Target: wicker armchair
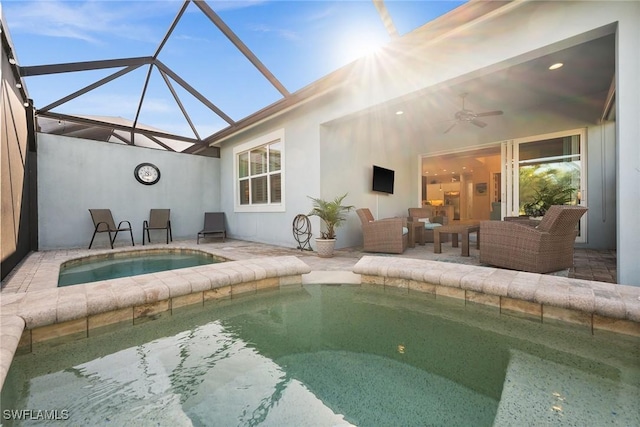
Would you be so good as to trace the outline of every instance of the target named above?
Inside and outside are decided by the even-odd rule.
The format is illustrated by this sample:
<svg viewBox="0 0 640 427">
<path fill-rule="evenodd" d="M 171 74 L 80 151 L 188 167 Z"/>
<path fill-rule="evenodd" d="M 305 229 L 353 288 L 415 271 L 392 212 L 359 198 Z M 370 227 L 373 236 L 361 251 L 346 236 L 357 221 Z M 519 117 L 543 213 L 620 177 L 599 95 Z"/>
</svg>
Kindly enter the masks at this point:
<svg viewBox="0 0 640 427">
<path fill-rule="evenodd" d="M 480 225 L 480 262 L 509 269 L 540 273 L 546 273 L 572 267 L 573 263 L 574 244 L 577 233 L 576 225 L 588 208 L 580 206 L 567 206 L 553 205 L 546 213 L 536 227 L 526 222 L 510 221 L 482 221 Z"/>
<path fill-rule="evenodd" d="M 431 224 L 439 224 L 444 225 L 448 224 L 449 217 L 443 216 L 435 216 L 436 210 L 431 206 L 427 206 L 420 208 L 408 208 L 408 222 L 417 221 L 424 218 L 428 218 Z M 433 228 L 429 228 L 429 224 L 425 224 L 425 228 L 423 232 L 424 242 L 429 243 L 434 243 L 434 235 Z M 442 235 L 443 241 L 448 241 L 448 235 Z"/>
<path fill-rule="evenodd" d="M 407 222 L 406 218 L 394 218 L 375 220 L 373 216 L 368 208 L 356 209 L 356 211 L 362 223 L 363 239 L 363 251 L 370 252 L 395 253 L 399 254 L 405 251 L 409 243 L 408 234 Z"/>
</svg>

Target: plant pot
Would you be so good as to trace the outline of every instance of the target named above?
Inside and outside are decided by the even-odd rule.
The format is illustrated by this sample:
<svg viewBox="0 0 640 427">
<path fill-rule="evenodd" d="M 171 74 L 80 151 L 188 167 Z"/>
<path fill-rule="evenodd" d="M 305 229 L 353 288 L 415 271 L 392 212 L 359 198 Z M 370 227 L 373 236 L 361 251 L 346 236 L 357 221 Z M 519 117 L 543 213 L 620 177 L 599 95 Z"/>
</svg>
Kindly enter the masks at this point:
<svg viewBox="0 0 640 427">
<path fill-rule="evenodd" d="M 328 258 L 333 256 L 335 245 L 336 239 L 324 239 L 316 238 L 316 251 L 320 257 Z"/>
</svg>

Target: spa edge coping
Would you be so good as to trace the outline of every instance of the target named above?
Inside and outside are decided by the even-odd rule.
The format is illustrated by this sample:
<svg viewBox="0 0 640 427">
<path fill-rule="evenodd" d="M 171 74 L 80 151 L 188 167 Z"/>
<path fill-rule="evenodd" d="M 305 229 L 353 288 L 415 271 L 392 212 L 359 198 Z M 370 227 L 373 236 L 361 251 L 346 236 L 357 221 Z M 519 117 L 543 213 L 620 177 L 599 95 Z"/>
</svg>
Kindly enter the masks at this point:
<svg viewBox="0 0 640 427">
<path fill-rule="evenodd" d="M 360 284 L 388 287 L 406 291 L 422 292 L 497 307 L 501 310 L 519 312 L 526 316 L 543 318 L 543 308 L 564 309 L 566 313 L 552 313 L 550 318 L 575 323 L 588 323 L 588 327 L 595 329 L 597 320 L 602 329 L 640 337 L 640 287 L 629 286 L 493 268 L 424 260 L 374 256 L 363 256 L 353 268 L 353 273 L 360 276 Z M 296 256 L 282 256 L 239 260 L 101 281 L 86 284 L 27 292 L 0 294 L 0 388 L 4 382 L 12 360 L 25 331 L 70 322 L 124 309 L 143 307 L 143 316 L 145 307 L 153 314 L 154 304 L 187 298 L 191 295 L 227 289 L 228 296 L 265 289 L 304 283 L 303 276 L 312 272 L 311 268 Z M 316 276 L 317 283 L 334 283 L 330 277 L 342 277 L 329 274 Z M 612 323 L 619 323 L 618 327 L 608 327 Z"/>
</svg>

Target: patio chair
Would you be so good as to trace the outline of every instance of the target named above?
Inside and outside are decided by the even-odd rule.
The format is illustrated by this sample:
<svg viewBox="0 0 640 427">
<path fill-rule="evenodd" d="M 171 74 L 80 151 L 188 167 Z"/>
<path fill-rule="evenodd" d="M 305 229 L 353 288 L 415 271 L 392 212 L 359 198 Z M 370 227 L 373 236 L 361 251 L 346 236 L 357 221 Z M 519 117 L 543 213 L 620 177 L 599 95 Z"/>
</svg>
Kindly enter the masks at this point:
<svg viewBox="0 0 640 427">
<path fill-rule="evenodd" d="M 363 250 L 368 252 L 394 253 L 399 254 L 404 252 L 408 246 L 409 240 L 408 235 L 407 218 L 392 218 L 375 220 L 368 207 L 355 210 L 362 222 L 363 242 Z"/>
<path fill-rule="evenodd" d="M 172 236 L 170 216 L 170 209 L 150 209 L 149 221 L 145 220 L 143 221 L 142 244 L 145 245 L 145 230 L 146 232 L 146 237 L 148 242 L 151 243 L 149 230 L 166 230 L 166 243 L 168 244 L 171 239 L 172 242 Z"/>
<path fill-rule="evenodd" d="M 223 243 L 226 237 L 225 216 L 224 212 L 206 212 L 204 215 L 204 226 L 202 230 L 197 234 L 197 243 L 199 244 L 200 238 L 204 238 L 210 235 L 221 235 Z"/>
<path fill-rule="evenodd" d="M 434 243 L 434 228 L 444 225 L 449 224 L 449 218 L 446 216 L 439 216 L 435 215 L 435 209 L 429 205 L 421 208 L 408 208 L 408 221 L 411 222 L 418 221 L 424 223 L 423 242 L 430 243 Z M 448 241 L 448 235 L 442 235 L 443 241 Z"/>
<path fill-rule="evenodd" d="M 576 225 L 588 208 L 580 206 L 573 206 L 555 205 L 550 207 L 536 227 L 530 222 L 510 221 L 482 221 L 480 225 L 480 262 L 509 269 L 540 273 L 546 273 L 573 267 L 574 242 L 577 235 Z"/>
<path fill-rule="evenodd" d="M 111 249 L 113 249 L 113 244 L 119 231 L 129 231 L 130 233 L 132 245 L 135 246 L 132 233 L 132 228 L 130 222 L 125 220 L 124 221 L 120 221 L 117 227 L 116 226 L 110 209 L 89 209 L 94 226 L 94 232 L 89 247 L 90 250 L 97 233 L 108 232 Z M 126 223 L 126 227 L 122 225 Z M 111 233 L 115 233 L 113 237 Z"/>
</svg>

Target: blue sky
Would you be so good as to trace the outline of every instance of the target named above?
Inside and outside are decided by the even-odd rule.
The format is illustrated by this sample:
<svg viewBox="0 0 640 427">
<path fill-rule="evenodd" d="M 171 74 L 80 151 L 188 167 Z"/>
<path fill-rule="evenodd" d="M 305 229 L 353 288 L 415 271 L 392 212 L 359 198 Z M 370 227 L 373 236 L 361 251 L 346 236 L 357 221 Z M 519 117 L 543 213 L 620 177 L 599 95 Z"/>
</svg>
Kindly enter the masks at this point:
<svg viewBox="0 0 640 427">
<path fill-rule="evenodd" d="M 389 37 L 371 0 L 333 1 L 256 1 L 208 1 L 211 7 L 270 70 L 290 92 L 294 92 L 388 41 Z M 150 1 L 90 0 L 62 1 L 2 0 L 2 8 L 16 52 L 19 65 L 28 66 L 153 55 L 182 4 L 181 0 Z M 190 5 L 159 56 L 163 62 L 232 118 L 238 120 L 280 99 L 281 95 L 237 50 L 194 4 Z M 148 67 L 141 68 L 53 110 L 61 113 L 134 118 Z M 187 136 L 193 135 L 160 74 L 153 71 L 139 120 L 142 123 Z M 111 69 L 25 78 L 26 86 L 37 109 L 117 71 Z M 452 1 L 387 1 L 386 5 L 400 34 L 404 34 L 462 4 Z M 197 127 L 201 137 L 205 137 L 226 126 L 223 121 L 174 83 L 175 88 Z"/>
</svg>

